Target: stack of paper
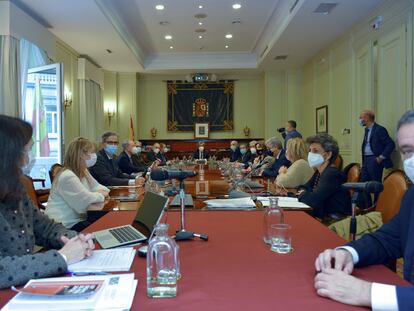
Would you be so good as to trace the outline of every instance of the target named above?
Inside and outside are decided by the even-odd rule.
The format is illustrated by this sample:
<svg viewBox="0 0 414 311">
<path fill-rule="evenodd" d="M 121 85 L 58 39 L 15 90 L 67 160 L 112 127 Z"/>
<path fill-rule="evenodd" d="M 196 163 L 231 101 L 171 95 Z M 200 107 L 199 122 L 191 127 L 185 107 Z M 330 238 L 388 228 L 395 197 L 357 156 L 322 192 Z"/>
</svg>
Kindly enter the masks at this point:
<svg viewBox="0 0 414 311">
<path fill-rule="evenodd" d="M 277 197 L 278 199 L 278 203 L 279 207 L 284 208 L 296 209 L 294 208 L 302 209 L 311 209 L 309 208 L 311 207 L 304 203 L 298 201 L 298 199 L 293 197 Z M 258 200 L 260 200 L 264 207 L 269 206 L 269 197 L 257 197 Z"/>
<path fill-rule="evenodd" d="M 100 250 L 94 250 L 91 257 L 85 259 L 79 262 L 72 264 L 68 266 L 68 271 L 73 272 L 81 273 L 82 272 L 96 272 L 129 271 L 135 255 L 137 251 L 131 247 L 127 247 L 125 248 L 120 248 Z"/>
<path fill-rule="evenodd" d="M 25 287 L 30 287 L 32 283 L 42 287 L 41 283 L 57 284 L 63 289 L 57 293 L 43 294 L 32 294 L 20 292 L 13 298 L 8 303 L 3 309 L 4 311 L 15 310 L 29 310 L 33 311 L 42 310 L 57 310 L 61 311 L 80 310 L 127 310 L 131 308 L 138 281 L 134 279 L 134 273 L 128 274 L 119 274 L 99 276 L 69 277 L 41 279 L 29 281 Z M 73 291 L 73 281 L 78 281 L 79 283 L 77 290 L 87 281 L 97 283 L 95 282 L 104 281 L 98 291 L 92 294 L 65 294 L 69 291 Z"/>
<path fill-rule="evenodd" d="M 207 205 L 207 207 L 212 208 L 216 208 L 237 209 L 243 209 L 256 208 L 256 206 L 253 200 L 249 197 L 244 197 L 246 198 L 226 199 L 213 199 L 204 201 Z"/>
</svg>

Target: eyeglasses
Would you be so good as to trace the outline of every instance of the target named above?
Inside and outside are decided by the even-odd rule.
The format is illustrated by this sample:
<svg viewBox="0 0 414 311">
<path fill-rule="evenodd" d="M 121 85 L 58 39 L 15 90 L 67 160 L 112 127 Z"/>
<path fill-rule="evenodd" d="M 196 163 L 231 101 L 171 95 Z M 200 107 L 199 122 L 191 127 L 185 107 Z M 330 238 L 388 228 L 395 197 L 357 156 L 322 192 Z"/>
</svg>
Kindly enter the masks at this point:
<svg viewBox="0 0 414 311">
<path fill-rule="evenodd" d="M 113 145 L 117 145 L 120 143 L 117 141 L 106 141 L 107 144 Z"/>
</svg>

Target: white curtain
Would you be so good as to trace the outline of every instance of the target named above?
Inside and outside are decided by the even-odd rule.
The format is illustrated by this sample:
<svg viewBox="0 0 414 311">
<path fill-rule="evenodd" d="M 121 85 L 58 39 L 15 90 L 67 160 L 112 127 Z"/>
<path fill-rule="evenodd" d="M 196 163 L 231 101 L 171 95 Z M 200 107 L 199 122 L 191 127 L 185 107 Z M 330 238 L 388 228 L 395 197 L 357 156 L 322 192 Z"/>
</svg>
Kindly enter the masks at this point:
<svg viewBox="0 0 414 311">
<path fill-rule="evenodd" d="M 21 83 L 20 79 L 19 40 L 13 37 L 4 35 L 5 36 L 0 36 L 0 114 L 3 114 L 17 117 L 21 117 L 21 96 L 20 87 Z"/>
<path fill-rule="evenodd" d="M 21 84 L 21 97 L 24 101 L 26 98 L 26 86 L 28 71 L 29 69 L 46 65 L 49 63 L 48 57 L 46 52 L 35 45 L 29 41 L 21 38 L 20 43 L 20 62 Z"/>
<path fill-rule="evenodd" d="M 88 139 L 94 142 L 97 142 L 104 129 L 104 123 L 103 98 L 101 89 L 99 84 L 93 81 L 80 79 L 79 82 L 79 94 L 80 116 L 80 136 Z"/>
</svg>

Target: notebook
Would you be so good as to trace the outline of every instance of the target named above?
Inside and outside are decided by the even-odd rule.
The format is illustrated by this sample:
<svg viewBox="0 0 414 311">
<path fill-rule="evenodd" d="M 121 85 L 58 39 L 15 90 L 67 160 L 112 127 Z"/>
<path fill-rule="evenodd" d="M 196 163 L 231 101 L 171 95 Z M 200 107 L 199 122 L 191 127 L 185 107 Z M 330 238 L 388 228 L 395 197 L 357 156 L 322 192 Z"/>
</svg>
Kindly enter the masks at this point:
<svg viewBox="0 0 414 311">
<path fill-rule="evenodd" d="M 95 237 L 101 247 L 105 249 L 134 244 L 148 240 L 151 236 L 155 227 L 161 218 L 164 208 L 166 208 L 168 203 L 168 198 L 151 192 L 146 192 L 141 206 L 137 212 L 135 219 L 132 225 L 126 225 L 107 229 L 95 232 Z"/>
</svg>

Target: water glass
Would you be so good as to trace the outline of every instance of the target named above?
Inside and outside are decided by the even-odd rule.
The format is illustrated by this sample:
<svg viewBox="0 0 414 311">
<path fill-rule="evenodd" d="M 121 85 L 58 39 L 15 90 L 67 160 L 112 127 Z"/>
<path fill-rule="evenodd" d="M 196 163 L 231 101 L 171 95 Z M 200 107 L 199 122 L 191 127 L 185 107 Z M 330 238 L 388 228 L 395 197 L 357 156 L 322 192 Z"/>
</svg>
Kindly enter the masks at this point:
<svg viewBox="0 0 414 311">
<path fill-rule="evenodd" d="M 284 254 L 289 253 L 293 250 L 292 249 L 291 225 L 287 224 L 273 224 L 275 225 L 271 225 L 270 235 L 271 239 L 271 251 L 278 253 Z"/>
</svg>

